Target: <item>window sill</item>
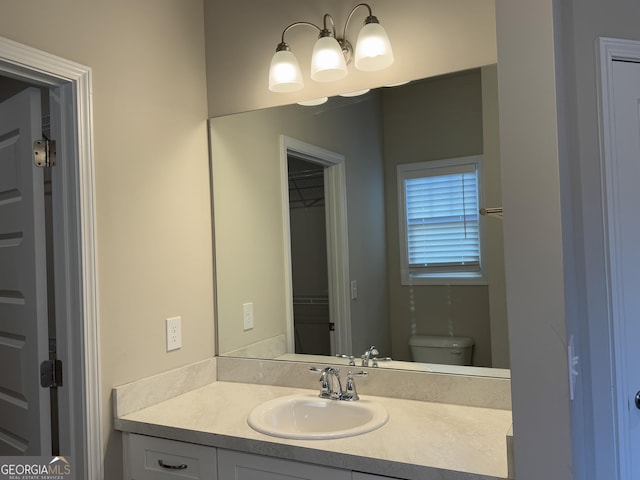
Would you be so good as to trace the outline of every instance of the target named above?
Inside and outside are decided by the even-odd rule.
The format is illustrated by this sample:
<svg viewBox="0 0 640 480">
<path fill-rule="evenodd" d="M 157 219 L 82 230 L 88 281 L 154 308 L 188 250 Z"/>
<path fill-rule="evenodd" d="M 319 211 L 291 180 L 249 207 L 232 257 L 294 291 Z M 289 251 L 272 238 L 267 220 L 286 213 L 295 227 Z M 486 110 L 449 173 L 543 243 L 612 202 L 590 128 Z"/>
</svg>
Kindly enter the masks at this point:
<svg viewBox="0 0 640 480">
<path fill-rule="evenodd" d="M 445 274 L 441 273 L 435 274 L 412 274 L 402 273 L 401 285 L 411 286 L 420 285 L 488 285 L 488 281 L 485 276 L 475 273 L 457 273 Z"/>
</svg>

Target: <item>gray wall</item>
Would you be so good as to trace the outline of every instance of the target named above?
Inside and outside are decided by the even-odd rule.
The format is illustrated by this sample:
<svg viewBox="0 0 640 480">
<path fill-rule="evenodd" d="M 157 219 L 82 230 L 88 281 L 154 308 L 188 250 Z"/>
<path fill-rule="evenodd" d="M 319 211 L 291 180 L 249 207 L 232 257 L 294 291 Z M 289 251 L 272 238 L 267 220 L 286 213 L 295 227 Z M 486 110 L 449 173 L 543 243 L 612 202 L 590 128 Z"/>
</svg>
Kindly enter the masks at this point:
<svg viewBox="0 0 640 480">
<path fill-rule="evenodd" d="M 502 189 L 505 214 L 503 223 L 511 363 L 516 478 L 520 480 L 573 479 L 571 429 L 567 363 L 565 309 L 565 266 L 561 195 L 567 186 L 561 178 L 558 139 L 558 121 L 553 0 L 499 0 L 496 5 L 496 22 L 497 26 L 500 141 L 502 166 Z"/>
<path fill-rule="evenodd" d="M 487 273 L 489 284 L 489 302 L 491 333 L 491 354 L 492 366 L 498 368 L 508 368 L 510 363 L 509 358 L 508 324 L 506 290 L 503 226 L 503 221 L 495 218 L 486 218 L 484 224 L 485 246 L 484 255 L 488 269 Z M 500 148 L 497 66 L 493 65 L 481 68 L 482 80 L 482 113 L 484 168 L 484 199 L 486 207 L 498 207 L 503 206 L 502 193 L 502 174 Z"/>
<path fill-rule="evenodd" d="M 564 200 L 567 205 L 565 226 L 567 239 L 566 255 L 570 261 L 570 271 L 574 282 L 568 296 L 567 329 L 576 336 L 583 375 L 578 377 L 580 394 L 573 405 L 575 462 L 576 478 L 613 478 L 616 469 L 614 427 L 610 390 L 613 380 L 609 369 L 610 339 L 607 317 L 603 219 L 602 214 L 604 201 L 601 194 L 601 176 L 598 119 L 598 91 L 597 40 L 600 36 L 640 40 L 638 21 L 640 17 L 640 4 L 636 2 L 597 0 L 573 0 L 569 2 L 558 2 L 556 20 L 561 28 L 559 60 L 561 102 L 563 173 L 567 187 Z"/>
</svg>

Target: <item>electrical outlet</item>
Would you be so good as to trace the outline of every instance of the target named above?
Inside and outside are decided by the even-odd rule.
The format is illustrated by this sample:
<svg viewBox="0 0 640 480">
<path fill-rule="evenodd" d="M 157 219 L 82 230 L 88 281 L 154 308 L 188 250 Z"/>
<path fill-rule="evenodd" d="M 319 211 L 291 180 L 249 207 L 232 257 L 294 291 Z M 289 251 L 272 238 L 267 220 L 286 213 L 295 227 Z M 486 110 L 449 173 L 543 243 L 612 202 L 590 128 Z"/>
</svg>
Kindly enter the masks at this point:
<svg viewBox="0 0 640 480">
<path fill-rule="evenodd" d="M 254 314 L 253 303 L 243 303 L 243 330 L 245 331 L 250 330 L 254 328 Z"/>
<path fill-rule="evenodd" d="M 166 337 L 167 347 L 166 345 L 167 352 L 182 348 L 182 342 L 181 317 L 166 318 Z"/>
</svg>

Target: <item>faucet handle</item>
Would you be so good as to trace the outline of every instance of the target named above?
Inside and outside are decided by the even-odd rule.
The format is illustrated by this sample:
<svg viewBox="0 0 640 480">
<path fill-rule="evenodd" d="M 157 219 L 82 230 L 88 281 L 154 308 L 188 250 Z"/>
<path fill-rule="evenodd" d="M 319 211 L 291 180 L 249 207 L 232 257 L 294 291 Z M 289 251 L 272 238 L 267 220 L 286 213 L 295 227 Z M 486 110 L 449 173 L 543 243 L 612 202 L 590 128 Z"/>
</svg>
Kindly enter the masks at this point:
<svg viewBox="0 0 640 480">
<path fill-rule="evenodd" d="M 310 367 L 308 371 L 314 372 L 321 373 L 319 381 L 321 384 L 319 397 L 323 398 L 331 398 L 332 389 L 329 374 L 330 372 L 329 367 L 323 369 L 316 367 Z"/>
<path fill-rule="evenodd" d="M 337 354 L 336 353 L 336 357 L 340 358 L 349 359 L 349 366 L 355 366 L 355 359 L 353 355 Z"/>
<path fill-rule="evenodd" d="M 347 376 L 347 380 L 345 390 L 340 400 L 352 401 L 356 401 L 360 399 L 357 393 L 356 388 L 355 382 L 353 376 L 366 376 L 369 374 L 365 371 L 355 372 L 349 371 Z"/>
<path fill-rule="evenodd" d="M 372 367 L 377 368 L 378 366 L 378 362 L 381 361 L 392 361 L 392 359 L 391 357 L 387 357 L 379 358 L 376 357 L 372 358 Z"/>
</svg>

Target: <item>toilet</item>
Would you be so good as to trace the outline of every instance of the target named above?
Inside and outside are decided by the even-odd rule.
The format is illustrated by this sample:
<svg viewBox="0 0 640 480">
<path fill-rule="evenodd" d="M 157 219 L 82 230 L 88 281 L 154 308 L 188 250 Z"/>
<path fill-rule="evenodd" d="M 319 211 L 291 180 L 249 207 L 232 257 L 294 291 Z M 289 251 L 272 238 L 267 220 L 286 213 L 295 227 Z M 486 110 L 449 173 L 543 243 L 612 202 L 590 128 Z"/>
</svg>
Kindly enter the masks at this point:
<svg viewBox="0 0 640 480">
<path fill-rule="evenodd" d="M 412 358 L 414 362 L 456 365 L 471 365 L 472 353 L 474 342 L 472 338 L 466 337 L 440 336 L 420 335 L 412 335 L 409 340 L 409 344 Z"/>
</svg>

